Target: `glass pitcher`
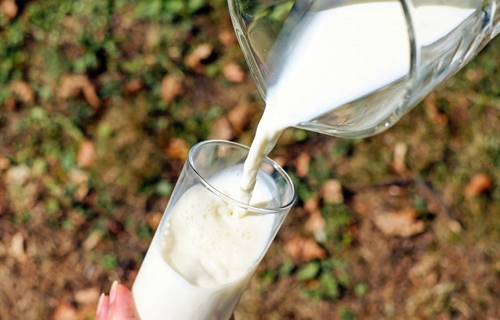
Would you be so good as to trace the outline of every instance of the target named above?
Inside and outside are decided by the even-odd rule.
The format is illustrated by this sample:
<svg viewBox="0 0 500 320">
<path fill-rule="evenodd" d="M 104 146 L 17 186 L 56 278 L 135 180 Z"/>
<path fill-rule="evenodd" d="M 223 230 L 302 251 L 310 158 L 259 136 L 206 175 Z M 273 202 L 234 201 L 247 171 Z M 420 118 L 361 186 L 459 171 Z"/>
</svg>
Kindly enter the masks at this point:
<svg viewBox="0 0 500 320">
<path fill-rule="evenodd" d="M 280 91 L 282 95 L 290 95 L 289 102 L 298 104 L 306 111 L 298 117 L 293 126 L 304 129 L 346 138 L 360 138 L 376 134 L 390 127 L 441 83 L 453 75 L 472 59 L 490 40 L 500 32 L 500 0 L 409 0 L 391 1 L 357 0 L 229 0 L 230 13 L 237 37 L 260 93 L 265 100 L 271 90 Z"/>
</svg>

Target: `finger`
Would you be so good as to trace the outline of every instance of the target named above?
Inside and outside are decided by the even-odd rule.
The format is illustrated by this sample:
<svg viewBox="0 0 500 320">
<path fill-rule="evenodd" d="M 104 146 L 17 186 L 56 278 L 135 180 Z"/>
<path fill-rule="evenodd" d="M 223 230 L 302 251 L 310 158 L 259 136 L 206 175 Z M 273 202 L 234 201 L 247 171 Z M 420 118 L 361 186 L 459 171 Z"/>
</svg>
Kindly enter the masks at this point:
<svg viewBox="0 0 500 320">
<path fill-rule="evenodd" d="M 108 316 L 108 320 L 135 320 L 133 299 L 130 291 L 126 287 L 122 285 L 114 282 L 110 294 L 110 299 Z"/>
<path fill-rule="evenodd" d="M 109 297 L 104 294 L 102 294 L 99 299 L 98 305 L 97 307 L 96 316 L 95 320 L 107 320 L 108 318 L 109 304 Z"/>
</svg>

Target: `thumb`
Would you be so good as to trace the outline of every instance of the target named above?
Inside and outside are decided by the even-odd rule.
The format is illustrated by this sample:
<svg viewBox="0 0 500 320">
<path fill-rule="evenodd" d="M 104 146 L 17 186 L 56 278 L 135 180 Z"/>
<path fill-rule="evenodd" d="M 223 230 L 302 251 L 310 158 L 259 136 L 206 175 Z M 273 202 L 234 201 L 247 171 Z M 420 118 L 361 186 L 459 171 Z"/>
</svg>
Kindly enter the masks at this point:
<svg viewBox="0 0 500 320">
<path fill-rule="evenodd" d="M 134 313 L 134 304 L 132 295 L 130 291 L 123 285 L 114 282 L 110 291 L 109 304 L 108 320 L 136 320 Z"/>
</svg>

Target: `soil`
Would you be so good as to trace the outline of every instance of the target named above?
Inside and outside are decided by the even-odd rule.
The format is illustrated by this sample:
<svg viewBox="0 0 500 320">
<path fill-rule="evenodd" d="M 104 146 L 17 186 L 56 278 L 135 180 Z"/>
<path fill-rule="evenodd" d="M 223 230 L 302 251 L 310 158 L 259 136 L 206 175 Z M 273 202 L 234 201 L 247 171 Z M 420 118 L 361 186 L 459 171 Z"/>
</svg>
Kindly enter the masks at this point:
<svg viewBox="0 0 500 320">
<path fill-rule="evenodd" d="M 0 319 L 93 319 L 100 292 L 108 292 L 114 279 L 131 286 L 191 145 L 207 138 L 222 138 L 249 144 L 264 106 L 236 42 L 226 32 L 232 28 L 225 12 L 213 13 L 217 2 L 211 3 L 212 10 L 198 10 L 191 21 L 187 16 L 173 20 L 180 33 L 166 36 L 173 40 L 168 59 L 162 44 L 147 44 L 153 31 L 161 33 L 158 22 L 137 21 L 126 14 L 134 8 L 123 6 L 108 31 L 116 38 L 130 32 L 130 41 L 115 40 L 120 54 L 115 65 L 109 56 L 99 66 L 76 72 L 77 65 L 50 70 L 49 39 L 38 40 L 41 30 L 35 28 L 21 47 L 29 53 L 19 79 L 8 79 L 6 96 L 0 103 Z M 287 130 L 271 155 L 292 175 L 299 197 L 237 308 L 236 319 L 500 319 L 500 49 L 500 39 L 494 40 L 477 58 L 387 131 L 371 138 L 347 140 L 294 129 Z M 80 57 L 85 48 L 73 43 L 68 30 L 57 45 L 64 57 Z M 16 21 L 22 22 L 38 2 L 17 3 L 20 9 L 4 30 L 14 30 Z M 183 59 L 205 42 L 211 45 L 208 57 Z M 129 72 L 133 61 L 142 64 L 144 70 Z M 147 62 L 155 54 L 164 61 L 151 64 Z M 180 71 L 184 77 L 164 80 Z M 234 63 L 229 70 L 221 71 L 228 62 Z M 79 24 L 67 18 L 77 32 Z M 189 28 L 181 20 L 192 24 Z"/>
</svg>

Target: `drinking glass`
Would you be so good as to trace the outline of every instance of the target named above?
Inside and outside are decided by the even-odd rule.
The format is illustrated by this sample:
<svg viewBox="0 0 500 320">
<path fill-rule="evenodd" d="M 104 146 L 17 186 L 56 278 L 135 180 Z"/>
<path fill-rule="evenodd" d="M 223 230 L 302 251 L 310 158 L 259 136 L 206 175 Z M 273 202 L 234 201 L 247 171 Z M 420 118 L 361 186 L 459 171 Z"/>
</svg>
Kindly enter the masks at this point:
<svg viewBox="0 0 500 320">
<path fill-rule="evenodd" d="M 373 135 L 390 127 L 429 93 L 463 67 L 495 36 L 500 32 L 500 0 L 401 0 L 391 1 L 357 0 L 228 0 L 230 13 L 237 37 L 257 86 L 264 100 L 270 89 L 276 85 L 285 69 L 290 58 L 302 45 L 300 33 L 308 28 L 319 14 L 335 11 L 340 13 L 332 16 L 334 27 L 325 33 L 339 32 L 346 35 L 345 39 L 333 44 L 330 60 L 319 62 L 312 59 L 308 61 L 297 61 L 311 68 L 318 68 L 318 77 L 323 77 L 332 92 L 332 98 L 321 112 L 310 118 L 301 119 L 296 123 L 296 127 L 345 138 L 359 138 Z M 422 17 L 428 9 L 445 6 L 466 13 L 457 23 L 451 23 L 449 13 L 437 14 L 423 22 Z M 399 52 L 385 43 L 400 36 L 404 45 Z M 379 32 L 384 23 L 396 17 L 402 24 L 395 24 Z M 356 45 L 358 50 L 354 51 L 356 58 L 352 58 L 346 49 Z M 304 109 L 311 108 L 308 96 L 301 101 Z M 380 6 L 388 4 L 396 10 L 379 11 Z M 428 33 L 440 31 L 440 35 L 436 38 L 428 37 Z M 297 76 L 296 81 L 306 86 L 308 82 Z M 349 11 L 353 18 L 343 19 L 343 13 Z M 385 78 L 380 76 L 388 71 L 395 72 Z M 342 78 L 334 78 L 336 72 Z M 375 10 L 364 10 L 369 6 Z M 288 90 L 290 95 L 296 90 Z M 344 91 L 354 91 L 348 95 Z"/>
<path fill-rule="evenodd" d="M 283 169 L 267 157 L 262 163 L 253 195 L 259 202 L 242 203 L 233 197 L 235 189 L 239 187 L 244 162 L 248 154 L 248 147 L 232 142 L 215 140 L 202 142 L 192 147 L 161 221 L 152 241 L 132 288 L 137 317 L 143 320 L 177 319 L 209 319 L 220 320 L 229 319 L 258 264 L 265 254 L 295 200 L 295 190 L 289 177 Z M 226 208 L 245 211 L 243 223 L 254 223 L 258 230 L 265 230 L 254 234 L 239 230 L 227 214 Z M 206 281 L 207 270 L 225 268 L 231 273 L 232 263 L 239 263 L 247 260 L 247 265 L 239 265 L 236 273 L 215 281 Z M 224 255 L 210 261 L 213 251 L 219 250 L 219 245 L 227 245 L 231 252 L 222 252 Z M 219 228 L 214 227 L 213 221 L 206 220 L 206 215 L 221 215 Z M 195 247 L 190 247 L 191 243 L 203 244 L 207 252 L 197 251 Z M 206 208 L 216 203 L 218 212 L 207 212 Z M 227 228 L 222 228 L 226 219 L 231 220 Z M 217 238 L 217 234 L 229 234 L 233 236 Z M 248 243 L 250 247 L 238 247 L 238 243 Z M 190 226 L 189 232 L 181 232 L 185 226 Z M 250 240 L 245 242 L 239 237 L 246 237 Z M 180 251 L 172 249 L 176 244 Z M 221 239 L 227 241 L 220 244 Z"/>
</svg>

